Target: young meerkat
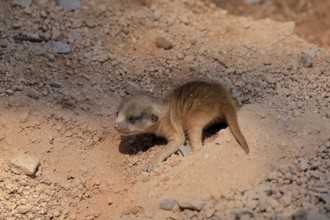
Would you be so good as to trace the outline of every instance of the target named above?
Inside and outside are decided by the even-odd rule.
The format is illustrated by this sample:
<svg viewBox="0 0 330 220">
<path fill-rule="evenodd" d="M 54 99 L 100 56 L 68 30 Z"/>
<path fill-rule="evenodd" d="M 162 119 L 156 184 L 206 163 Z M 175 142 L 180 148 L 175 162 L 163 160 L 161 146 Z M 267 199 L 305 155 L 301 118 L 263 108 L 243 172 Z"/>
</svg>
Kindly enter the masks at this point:
<svg viewBox="0 0 330 220">
<path fill-rule="evenodd" d="M 156 164 L 163 161 L 172 154 L 179 150 L 180 146 L 184 144 L 185 140 L 185 134 L 187 132 L 193 151 L 198 151 L 202 146 L 202 133 L 204 128 L 217 122 L 225 121 L 229 127 L 232 133 L 245 152 L 249 153 L 249 147 L 238 125 L 234 102 L 231 96 L 224 86 L 218 83 L 199 81 L 193 81 L 182 85 L 166 94 L 161 100 L 149 94 L 138 94 L 130 97 L 119 106 L 115 123 L 115 128 L 123 135 L 135 135 L 145 133 L 151 133 L 168 139 L 168 144 L 162 148 L 145 168 L 145 171 L 151 171 Z"/>
</svg>

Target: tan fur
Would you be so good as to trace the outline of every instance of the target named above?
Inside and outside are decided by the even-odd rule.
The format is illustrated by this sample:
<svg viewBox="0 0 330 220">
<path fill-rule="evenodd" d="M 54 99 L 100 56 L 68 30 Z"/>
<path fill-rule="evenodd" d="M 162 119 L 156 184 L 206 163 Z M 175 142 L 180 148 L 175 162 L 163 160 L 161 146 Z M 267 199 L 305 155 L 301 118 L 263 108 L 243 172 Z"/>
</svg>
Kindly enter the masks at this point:
<svg viewBox="0 0 330 220">
<path fill-rule="evenodd" d="M 245 139 L 240 130 L 238 124 L 233 99 L 226 89 L 220 84 L 201 81 L 193 81 L 180 86 L 167 94 L 160 100 L 147 94 L 141 94 L 131 97 L 123 102 L 119 108 L 115 126 L 118 131 L 125 135 L 149 133 L 164 137 L 168 140 L 168 144 L 152 159 L 151 163 L 147 166 L 146 170 L 150 171 L 154 165 L 164 160 L 172 154 L 176 152 L 185 141 L 185 133 L 187 133 L 193 150 L 199 150 L 202 146 L 202 132 L 205 127 L 217 121 L 225 120 L 233 134 L 247 154 L 249 149 Z"/>
</svg>

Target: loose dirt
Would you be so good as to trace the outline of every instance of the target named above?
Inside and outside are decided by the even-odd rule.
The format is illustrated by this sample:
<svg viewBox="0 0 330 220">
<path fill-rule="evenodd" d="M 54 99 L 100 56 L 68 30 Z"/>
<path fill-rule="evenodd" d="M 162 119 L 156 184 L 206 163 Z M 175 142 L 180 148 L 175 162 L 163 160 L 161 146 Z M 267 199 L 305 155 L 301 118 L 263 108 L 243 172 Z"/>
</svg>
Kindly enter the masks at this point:
<svg viewBox="0 0 330 220">
<path fill-rule="evenodd" d="M 330 213 L 330 61 L 330 50 L 308 43 L 296 35 L 294 22 L 279 22 L 269 19 L 254 20 L 250 18 L 234 16 L 213 4 L 197 0 L 187 1 L 142 1 L 82 0 L 75 10 L 65 10 L 58 1 L 34 0 L 0 1 L 0 168 L 0 219 L 330 219 Z M 126 82 L 133 82 L 145 90 L 160 96 L 167 90 L 193 79 L 206 79 L 222 82 L 232 93 L 238 105 L 238 118 L 241 129 L 250 147 L 250 154 L 246 155 L 227 128 L 222 128 L 206 139 L 201 152 L 193 152 L 184 157 L 178 154 L 172 156 L 150 173 L 143 172 L 143 167 L 162 146 L 163 141 L 149 135 L 123 138 L 112 128 L 118 103 L 127 95 Z M 173 207 L 166 211 L 159 203 L 165 199 L 173 199 Z M 162 37 L 171 47 L 158 46 L 156 40 Z M 25 169 L 37 166 L 37 171 L 32 175 Z M 20 157 L 27 158 L 20 166 L 14 163 Z M 188 209 L 183 208 L 182 200 L 190 202 Z"/>
</svg>

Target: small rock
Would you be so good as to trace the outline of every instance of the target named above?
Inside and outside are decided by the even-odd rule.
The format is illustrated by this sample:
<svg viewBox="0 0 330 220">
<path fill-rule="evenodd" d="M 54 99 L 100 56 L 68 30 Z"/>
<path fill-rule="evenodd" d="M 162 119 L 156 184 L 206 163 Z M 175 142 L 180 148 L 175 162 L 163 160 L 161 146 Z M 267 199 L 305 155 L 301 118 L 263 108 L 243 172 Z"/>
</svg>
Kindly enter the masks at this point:
<svg viewBox="0 0 330 220">
<path fill-rule="evenodd" d="M 242 219 L 240 218 L 244 215 L 249 215 L 250 217 L 254 217 L 254 214 L 252 210 L 246 208 L 242 208 L 241 210 L 240 208 L 236 214 L 236 219 Z"/>
<path fill-rule="evenodd" d="M 294 60 L 290 61 L 291 62 L 287 65 L 287 69 L 290 70 L 296 70 L 298 67 L 297 62 Z"/>
<path fill-rule="evenodd" d="M 330 194 L 326 193 L 321 193 L 317 196 L 319 197 L 321 201 L 325 202 L 325 203 L 330 205 Z"/>
<path fill-rule="evenodd" d="M 62 84 L 59 80 L 55 79 L 51 81 L 50 86 L 56 88 L 61 88 L 62 86 Z"/>
<path fill-rule="evenodd" d="M 330 119 L 330 111 L 328 112 L 326 112 L 326 118 Z"/>
<path fill-rule="evenodd" d="M 68 45 L 64 43 L 52 40 L 49 40 L 46 44 L 47 47 L 53 51 L 60 54 L 66 54 L 71 52 L 71 47 Z"/>
<path fill-rule="evenodd" d="M 141 92 L 142 91 L 140 87 L 138 85 L 133 82 L 129 81 L 127 81 L 125 90 L 126 92 L 127 93 L 131 95 L 135 95 Z"/>
<path fill-rule="evenodd" d="M 36 172 L 38 167 L 39 167 L 40 163 L 39 159 L 35 157 L 27 155 L 21 155 L 16 158 L 12 160 L 11 159 L 11 164 L 15 167 L 19 168 L 21 170 L 26 174 L 30 176 L 34 176 Z"/>
<path fill-rule="evenodd" d="M 254 210 L 258 205 L 258 201 L 254 199 L 250 198 L 248 198 L 245 204 L 245 207 L 250 208 L 248 209 Z"/>
<path fill-rule="evenodd" d="M 30 114 L 27 112 L 25 112 L 21 114 L 20 117 L 20 122 L 22 123 L 26 123 L 28 120 Z"/>
<path fill-rule="evenodd" d="M 157 22 L 162 16 L 162 12 L 160 10 L 156 10 L 154 13 L 154 18 Z"/>
<path fill-rule="evenodd" d="M 215 213 L 215 209 L 213 208 L 210 208 L 206 209 L 205 213 L 207 218 L 211 218 Z"/>
<path fill-rule="evenodd" d="M 172 209 L 177 203 L 178 202 L 174 199 L 165 199 L 161 201 L 160 200 L 159 207 L 161 209 L 168 210 L 172 210 Z"/>
<path fill-rule="evenodd" d="M 7 89 L 6 92 L 6 94 L 10 96 L 14 94 L 14 91 L 10 89 Z"/>
<path fill-rule="evenodd" d="M 264 62 L 263 60 L 263 65 L 268 66 L 268 65 L 272 65 L 272 61 L 270 60 L 265 60 Z"/>
<path fill-rule="evenodd" d="M 173 48 L 173 44 L 166 39 L 162 37 L 157 37 L 156 39 L 156 43 L 157 47 L 162 48 L 166 50 Z"/>
<path fill-rule="evenodd" d="M 80 8 L 80 1 L 78 0 L 57 0 L 57 3 L 62 7 L 67 10 L 75 10 L 79 8 Z"/>
<path fill-rule="evenodd" d="M 107 203 L 108 205 L 112 205 L 113 204 L 113 200 L 112 197 L 108 197 L 107 199 Z"/>
<path fill-rule="evenodd" d="M 266 197 L 261 197 L 260 199 L 259 197 L 258 207 L 261 212 L 267 211 L 266 210 L 268 206 L 268 201 Z"/>
<path fill-rule="evenodd" d="M 265 79 L 268 83 L 272 84 L 277 82 L 276 81 L 275 78 L 271 75 L 266 75 Z"/>
<path fill-rule="evenodd" d="M 17 211 L 21 214 L 25 214 L 29 212 L 30 211 L 32 207 L 29 205 L 21 205 L 17 207 Z"/>
<path fill-rule="evenodd" d="M 186 156 L 190 153 L 191 153 L 192 150 L 191 147 L 190 147 L 186 145 L 181 145 L 178 152 L 181 156 L 185 157 Z"/>
<path fill-rule="evenodd" d="M 292 192 L 288 191 L 286 191 L 283 195 L 281 199 L 281 204 L 285 207 L 290 205 L 292 201 Z"/>
<path fill-rule="evenodd" d="M 308 161 L 306 159 L 302 158 L 301 159 L 300 157 L 299 162 L 297 166 L 298 170 L 302 172 L 307 170 L 308 168 Z"/>
<path fill-rule="evenodd" d="M 27 96 L 34 99 L 39 99 L 40 96 L 38 91 L 34 89 L 30 89 L 29 91 L 28 89 Z"/>
<path fill-rule="evenodd" d="M 272 195 L 272 187 L 268 185 L 262 184 L 261 184 L 259 185 L 255 188 L 256 193 L 257 192 L 262 192 L 266 194 L 268 196 Z"/>
<path fill-rule="evenodd" d="M 278 177 L 278 175 L 276 171 L 272 171 L 274 172 L 269 173 L 267 177 L 268 180 L 276 180 Z"/>
<path fill-rule="evenodd" d="M 244 214 L 240 216 L 239 220 L 250 220 L 251 218 L 249 214 Z"/>
<path fill-rule="evenodd" d="M 183 209 L 188 209 L 200 211 L 203 207 L 204 206 L 204 202 L 196 199 L 190 198 L 178 198 L 177 201 L 179 207 Z"/>
<path fill-rule="evenodd" d="M 32 0 L 14 0 L 13 3 L 13 4 L 21 7 L 26 8 L 30 6 L 32 2 Z"/>
<path fill-rule="evenodd" d="M 146 212 L 145 210 L 145 215 L 150 219 L 152 219 L 153 215 L 154 217 L 154 212 L 151 210 L 147 210 Z"/>
<path fill-rule="evenodd" d="M 258 4 L 263 2 L 263 0 L 244 0 L 244 3 L 247 4 Z"/>
<path fill-rule="evenodd" d="M 5 39 L 0 39 L 0 47 L 8 47 L 10 44 L 9 40 Z"/>
<path fill-rule="evenodd" d="M 311 68 L 313 65 L 312 59 L 311 55 L 305 52 L 303 52 L 301 56 L 301 61 L 303 65 L 303 67 L 307 68 Z"/>
<path fill-rule="evenodd" d="M 273 199 L 271 199 L 269 205 L 270 203 L 270 205 L 273 209 L 277 209 L 279 206 L 279 204 L 277 200 Z"/>
</svg>

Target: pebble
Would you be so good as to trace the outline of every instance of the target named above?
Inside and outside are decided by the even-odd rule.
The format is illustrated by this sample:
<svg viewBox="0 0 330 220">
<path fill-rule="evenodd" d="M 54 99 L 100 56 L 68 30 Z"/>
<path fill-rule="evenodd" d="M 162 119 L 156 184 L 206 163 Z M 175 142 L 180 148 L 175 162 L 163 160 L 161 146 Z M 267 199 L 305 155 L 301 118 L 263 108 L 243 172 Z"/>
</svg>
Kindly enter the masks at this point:
<svg viewBox="0 0 330 220">
<path fill-rule="evenodd" d="M 302 172 L 302 171 L 306 171 L 308 168 L 308 161 L 306 159 L 302 158 L 301 159 L 300 157 L 299 162 L 297 166 L 298 170 Z"/>
<path fill-rule="evenodd" d="M 14 91 L 10 89 L 7 89 L 6 92 L 6 94 L 10 96 L 14 94 Z"/>
<path fill-rule="evenodd" d="M 320 193 L 318 196 L 320 199 L 321 200 L 327 204 L 330 205 L 330 192 L 328 193 Z"/>
<path fill-rule="evenodd" d="M 154 18 L 157 22 L 162 16 L 162 12 L 160 10 L 156 10 L 154 13 Z"/>
<path fill-rule="evenodd" d="M 183 209 L 188 209 L 200 211 L 203 207 L 204 206 L 204 202 L 196 199 L 190 198 L 185 198 L 181 197 L 183 198 L 178 198 L 176 199 L 179 207 Z"/>
<path fill-rule="evenodd" d="M 165 200 L 161 200 L 159 204 L 159 208 L 161 209 L 168 210 L 172 210 L 173 207 L 177 204 L 177 200 L 173 199 L 163 199 Z"/>
<path fill-rule="evenodd" d="M 40 96 L 38 91 L 35 89 L 31 89 L 27 91 L 27 96 L 34 99 L 39 99 Z"/>
<path fill-rule="evenodd" d="M 30 176 L 34 176 L 40 164 L 40 160 L 37 158 L 33 156 L 22 154 L 24 155 L 21 155 L 12 160 L 11 159 L 11 164 L 15 167 L 19 168 L 21 170 L 26 174 Z"/>
<path fill-rule="evenodd" d="M 53 79 L 50 84 L 51 87 L 57 88 L 61 88 L 62 87 L 62 83 L 58 80 L 57 79 Z"/>
<path fill-rule="evenodd" d="M 125 90 L 126 92 L 127 93 L 131 95 L 137 94 L 142 91 L 140 87 L 135 83 L 130 81 L 127 81 Z"/>
<path fill-rule="evenodd" d="M 29 212 L 30 211 L 32 207 L 29 205 L 21 205 L 17 207 L 17 211 L 21 214 L 25 214 Z"/>
<path fill-rule="evenodd" d="M 276 82 L 275 78 L 271 75 L 266 75 L 265 80 L 269 83 L 274 84 L 272 83 L 276 83 Z"/>
<path fill-rule="evenodd" d="M 276 180 L 278 177 L 278 175 L 276 171 L 273 171 L 269 173 L 267 177 L 268 180 Z"/>
<path fill-rule="evenodd" d="M 250 208 L 248 209 L 254 210 L 258 205 L 258 201 L 254 199 L 251 198 L 247 199 L 247 200 L 245 204 L 245 207 Z"/>
<path fill-rule="evenodd" d="M 260 199 L 259 197 L 258 207 L 261 212 L 267 211 L 266 210 L 268 206 L 268 201 L 266 197 L 261 197 Z"/>
<path fill-rule="evenodd" d="M 290 205 L 292 201 L 292 192 L 288 191 L 286 191 L 283 195 L 281 199 L 281 204 L 285 207 Z"/>
<path fill-rule="evenodd" d="M 32 3 L 32 0 L 14 0 L 13 3 L 15 5 L 21 6 L 21 7 L 25 8 L 29 7 Z"/>
<path fill-rule="evenodd" d="M 236 214 L 236 219 L 240 219 L 243 215 L 249 215 L 250 217 L 254 217 L 254 212 L 250 209 L 244 208 L 242 208 L 238 210 Z"/>
<path fill-rule="evenodd" d="M 52 40 L 49 40 L 46 44 L 47 47 L 53 51 L 60 54 L 66 54 L 71 52 L 71 47 L 68 45 L 64 43 Z"/>
<path fill-rule="evenodd" d="M 330 119 L 330 111 L 326 112 L 326 118 L 329 119 Z"/>
<path fill-rule="evenodd" d="M 25 113 L 21 113 L 20 116 L 20 122 L 22 123 L 26 123 L 28 121 L 29 117 L 30 114 L 27 112 L 23 112 Z"/>
<path fill-rule="evenodd" d="M 173 44 L 169 41 L 166 39 L 162 37 L 157 37 L 155 41 L 157 46 L 157 47 L 162 48 L 166 50 L 173 48 Z"/>
<path fill-rule="evenodd" d="M 312 59 L 311 55 L 305 52 L 303 52 L 301 56 L 301 61 L 303 65 L 303 67 L 307 68 L 311 68 L 313 65 Z"/>
<path fill-rule="evenodd" d="M 208 208 L 205 213 L 205 214 L 207 218 L 211 218 L 215 213 L 215 209 L 213 208 Z"/>
<path fill-rule="evenodd" d="M 81 5 L 79 0 L 57 0 L 58 4 L 62 7 L 67 10 L 75 10 L 79 8 L 80 8 Z"/>
<path fill-rule="evenodd" d="M 244 3 L 247 4 L 259 4 L 263 2 L 263 0 L 244 0 Z"/>
<path fill-rule="evenodd" d="M 112 197 L 109 196 L 107 199 L 107 203 L 108 205 L 112 205 L 113 204 L 113 200 Z"/>
</svg>

